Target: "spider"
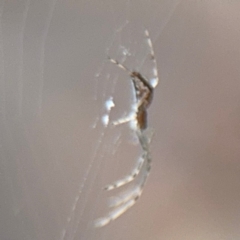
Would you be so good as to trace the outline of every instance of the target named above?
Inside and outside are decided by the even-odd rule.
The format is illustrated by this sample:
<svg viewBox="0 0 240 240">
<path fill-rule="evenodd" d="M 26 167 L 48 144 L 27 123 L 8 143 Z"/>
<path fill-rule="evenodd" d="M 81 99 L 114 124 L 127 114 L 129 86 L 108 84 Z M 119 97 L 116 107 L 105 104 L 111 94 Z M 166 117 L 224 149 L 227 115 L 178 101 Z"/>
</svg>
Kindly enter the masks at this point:
<svg viewBox="0 0 240 240">
<path fill-rule="evenodd" d="M 151 168 L 151 157 L 149 149 L 149 144 L 151 140 L 151 137 L 147 136 L 146 131 L 148 127 L 147 120 L 147 111 L 153 100 L 154 89 L 158 83 L 159 79 L 158 75 L 156 59 L 155 59 L 153 47 L 152 42 L 150 38 L 148 30 L 145 30 L 145 34 L 147 42 L 150 52 L 150 58 L 153 62 L 154 65 L 153 70 L 153 79 L 149 80 L 140 73 L 136 71 L 132 71 L 125 66 L 114 59 L 108 57 L 109 61 L 116 65 L 120 68 L 127 72 L 130 77 L 134 87 L 136 102 L 133 106 L 133 112 L 130 116 L 118 120 L 112 123 L 115 125 L 121 124 L 127 122 L 134 122 L 135 124 L 133 129 L 137 136 L 142 149 L 142 155 L 138 159 L 136 165 L 130 174 L 118 180 L 111 184 L 106 186 L 104 189 L 108 191 L 118 188 L 126 184 L 132 182 L 139 175 L 139 182 L 132 188 L 116 197 L 113 198 L 109 206 L 115 209 L 106 216 L 96 220 L 95 225 L 97 227 L 102 227 L 106 225 L 117 218 L 125 212 L 134 205 L 141 195 L 148 176 Z"/>
</svg>

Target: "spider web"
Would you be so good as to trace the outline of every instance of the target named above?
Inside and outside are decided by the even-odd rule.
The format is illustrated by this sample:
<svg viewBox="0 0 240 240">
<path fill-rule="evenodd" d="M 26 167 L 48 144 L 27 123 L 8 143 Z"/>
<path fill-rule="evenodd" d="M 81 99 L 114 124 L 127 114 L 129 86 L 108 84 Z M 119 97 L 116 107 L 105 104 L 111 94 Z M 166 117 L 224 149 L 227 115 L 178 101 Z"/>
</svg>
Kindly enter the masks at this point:
<svg viewBox="0 0 240 240">
<path fill-rule="evenodd" d="M 62 239 L 74 239 L 77 233 L 79 226 L 83 224 L 84 214 L 90 215 L 90 219 L 96 218 L 100 206 L 99 201 L 101 202 L 109 196 L 106 192 L 100 191 L 95 188 L 97 182 L 100 190 L 108 183 L 98 179 L 102 179 L 101 175 L 106 176 L 110 174 L 104 170 L 111 168 L 113 176 L 121 177 L 129 173 L 140 153 L 140 147 L 135 135 L 128 123 L 120 125 L 114 126 L 113 122 L 121 118 L 128 116 L 132 110 L 132 106 L 135 100 L 135 91 L 128 75 L 119 69 L 108 61 L 105 61 L 95 75 L 96 87 L 94 97 L 95 103 L 100 105 L 97 117 L 92 126 L 93 129 L 98 132 L 97 145 L 94 144 L 93 153 L 74 202 L 68 220 L 68 226 L 63 232 Z M 137 67 L 130 67 L 130 69 L 140 70 L 146 61 L 149 51 L 144 34 L 140 37 L 138 43 L 128 40 L 132 37 L 129 33 L 128 22 L 125 22 L 122 26 L 117 29 L 111 40 L 106 52 L 106 56 L 114 56 L 123 64 L 131 63 Z M 89 221 L 86 227 L 86 233 L 81 236 L 85 240 L 87 236 L 92 240 L 93 228 L 93 221 Z M 84 191 L 86 187 L 86 198 L 81 200 L 81 210 L 76 214 L 76 210 L 79 206 L 81 195 Z M 97 199 L 89 205 L 95 207 L 88 208 L 89 199 Z M 70 237 L 67 236 L 67 228 L 71 229 Z M 110 210 L 105 207 L 105 213 Z M 133 159 L 126 159 L 130 156 Z M 91 179 L 88 178 L 91 174 Z"/>
<path fill-rule="evenodd" d="M 109 210 L 106 203 L 104 207 L 100 207 L 104 201 L 109 198 L 110 194 L 102 191 L 105 185 L 129 173 L 132 166 L 136 161 L 140 154 L 140 147 L 135 135 L 128 125 L 112 126 L 112 122 L 129 115 L 135 100 L 135 92 L 128 75 L 112 64 L 107 60 L 106 56 L 109 56 L 126 65 L 130 69 L 143 72 L 150 80 L 153 76 L 153 63 L 149 57 L 149 49 L 144 32 L 147 29 L 142 25 L 135 27 L 128 20 L 124 20 L 122 24 L 113 32 L 112 37 L 107 45 L 105 55 L 105 59 L 99 68 L 95 75 L 94 92 L 94 99 L 98 105 L 100 110 L 97 114 L 97 118 L 95 119 L 92 127 L 98 132 L 97 145 L 94 144 L 93 155 L 88 166 L 71 209 L 70 214 L 67 220 L 66 228 L 63 229 L 62 239 L 75 239 L 76 235 L 84 239 L 88 238 L 90 239 L 99 238 L 99 234 L 93 230 L 93 221 L 98 217 L 97 213 L 106 214 Z M 172 10 L 163 25 L 162 31 L 169 21 L 180 1 L 173 3 Z M 113 177 L 109 181 L 101 181 L 102 176 L 106 176 L 110 173 L 104 169 L 111 170 Z M 85 225 L 84 220 L 86 214 L 91 220 Z M 86 190 L 86 198 L 80 196 L 83 195 Z M 89 201 L 91 199 L 96 199 L 95 202 Z M 84 234 L 80 231 L 84 228 Z M 79 205 L 80 210 L 76 211 Z M 128 153 L 126 158 L 124 153 Z M 87 205 L 95 206 L 93 208 Z M 105 210 L 98 211 L 102 208 Z M 98 186 L 96 190 L 96 182 Z"/>
<path fill-rule="evenodd" d="M 234 115 L 238 110 L 239 74 L 233 67 L 239 63 L 236 51 L 239 42 L 237 22 L 239 14 L 232 11 L 239 8 L 237 1 L 185 1 L 181 0 L 147 1 L 132 0 L 116 1 L 40 0 L 0 0 L 0 178 L 1 196 L 0 233 L 1 239 L 57 240 L 160 239 L 204 239 L 239 239 L 237 208 L 239 210 L 239 167 L 237 159 L 239 155 L 238 118 Z M 153 157 L 155 171 L 145 189 L 140 201 L 128 212 L 105 228 L 93 229 L 93 221 L 109 212 L 108 202 L 111 196 L 116 196 L 122 189 L 106 192 L 102 188 L 130 172 L 141 151 L 137 139 L 127 123 L 112 128 L 112 122 L 128 114 L 134 101 L 133 87 L 128 75 L 107 60 L 107 54 L 132 69 L 136 70 L 151 78 L 152 64 L 148 57 L 149 50 L 144 37 L 144 29 L 149 30 L 153 43 L 161 80 L 173 84 L 168 88 L 161 83 L 154 97 L 154 105 L 150 110 L 149 125 L 156 129 L 156 137 L 152 144 L 156 151 Z M 201 182 L 196 169 L 203 172 Z M 206 158 L 206 163 L 202 166 L 199 162 Z M 214 183 L 205 180 L 214 177 Z M 216 135 L 226 130 L 226 135 Z M 210 155 L 203 155 L 207 148 Z M 210 67 L 215 68 L 214 74 L 210 71 Z M 226 60 L 221 62 L 222 55 Z M 237 77 L 234 83 L 234 72 Z"/>
</svg>

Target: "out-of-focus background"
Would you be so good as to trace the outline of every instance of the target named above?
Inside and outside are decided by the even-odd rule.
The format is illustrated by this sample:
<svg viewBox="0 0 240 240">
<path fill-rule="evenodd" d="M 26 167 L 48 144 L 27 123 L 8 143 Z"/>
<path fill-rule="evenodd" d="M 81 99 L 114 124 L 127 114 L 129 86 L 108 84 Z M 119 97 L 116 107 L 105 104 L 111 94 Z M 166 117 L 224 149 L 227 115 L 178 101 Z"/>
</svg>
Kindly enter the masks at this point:
<svg viewBox="0 0 240 240">
<path fill-rule="evenodd" d="M 0 0 L 0 240 L 108 240 L 113 239 L 146 240 L 223 240 L 240 238 L 240 88 L 240 1 L 221 0 L 160 0 L 89 1 L 69 0 Z M 132 88 L 128 75 L 106 60 L 108 55 L 123 62 L 129 68 L 138 70 L 150 78 L 153 67 L 148 55 L 149 51 L 144 34 L 146 27 L 149 31 L 153 44 L 160 78 L 149 113 L 149 125 L 154 132 L 151 148 L 153 167 L 142 196 L 134 207 L 117 220 L 102 229 L 93 229 L 93 220 L 108 214 L 108 198 L 116 195 L 128 187 L 104 193 L 103 187 L 128 173 L 134 164 L 139 153 L 137 142 L 127 124 L 115 127 L 103 126 L 102 117 L 109 116 L 111 122 L 128 113 L 132 103 Z M 109 113 L 104 105 L 111 97 L 116 104 Z"/>
</svg>

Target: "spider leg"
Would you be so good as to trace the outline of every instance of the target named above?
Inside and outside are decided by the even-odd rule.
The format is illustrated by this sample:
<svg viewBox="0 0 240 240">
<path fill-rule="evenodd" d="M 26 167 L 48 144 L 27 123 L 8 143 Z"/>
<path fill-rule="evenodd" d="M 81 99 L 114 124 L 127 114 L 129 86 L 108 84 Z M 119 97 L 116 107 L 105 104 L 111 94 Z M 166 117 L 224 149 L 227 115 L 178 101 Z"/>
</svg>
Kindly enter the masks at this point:
<svg viewBox="0 0 240 240">
<path fill-rule="evenodd" d="M 110 207 L 111 207 L 115 208 L 106 216 L 102 218 L 97 219 L 95 222 L 95 227 L 102 227 L 108 224 L 112 221 L 113 221 L 119 217 L 123 214 L 135 204 L 141 195 L 142 193 L 143 187 L 141 186 L 134 186 L 136 187 L 132 189 L 122 196 L 116 197 L 115 198 Z"/>
<path fill-rule="evenodd" d="M 117 209 L 116 208 L 119 206 L 124 204 L 132 199 L 136 198 L 142 193 L 139 193 L 143 190 L 137 185 L 133 185 L 135 186 L 128 189 L 128 190 L 123 192 L 116 196 L 111 197 L 109 200 L 109 207 Z"/>
<path fill-rule="evenodd" d="M 153 88 L 154 88 L 158 85 L 159 79 L 158 75 L 157 64 L 153 48 L 153 46 L 148 30 L 145 30 L 145 34 L 150 51 L 151 59 L 153 61 L 154 65 L 154 67 L 152 71 L 153 71 L 153 79 L 150 79 L 150 82 Z"/>
<path fill-rule="evenodd" d="M 115 126 L 130 122 L 134 120 L 135 120 L 135 118 L 134 114 L 129 114 L 128 116 L 120 118 L 112 122 L 113 125 Z"/>
<path fill-rule="evenodd" d="M 106 217 L 100 218 L 95 221 L 95 227 L 102 227 L 108 224 L 112 221 L 113 221 L 123 214 L 125 212 L 135 204 L 135 200 L 133 199 L 130 200 L 124 204 L 110 212 Z"/>
<path fill-rule="evenodd" d="M 143 165 L 144 160 L 145 159 L 141 156 L 138 160 L 136 165 L 130 174 L 121 179 L 118 180 L 113 183 L 106 186 L 105 187 L 104 189 L 108 191 L 118 188 L 134 180 L 138 175 Z"/>
<path fill-rule="evenodd" d="M 143 172 L 139 182 L 135 187 L 126 193 L 121 196 L 121 194 L 119 197 L 115 197 L 114 201 L 112 202 L 111 207 L 115 207 L 115 209 L 109 213 L 106 217 L 100 218 L 95 221 L 95 227 L 102 227 L 108 224 L 112 221 L 113 221 L 119 217 L 123 214 L 135 204 L 142 194 L 143 188 L 145 184 L 151 168 L 151 160 L 150 153 L 145 151 L 144 156 L 144 160 L 146 160 L 146 164 Z"/>
<path fill-rule="evenodd" d="M 130 206 L 133 206 L 140 197 L 142 193 L 143 189 L 148 177 L 149 173 L 151 169 L 151 159 L 150 154 L 149 152 L 145 152 L 143 158 L 144 156 L 144 161 L 145 165 L 142 172 L 141 171 L 141 176 L 137 184 L 132 188 L 128 190 L 128 191 L 121 194 L 116 197 L 112 197 L 112 198 L 110 201 L 110 207 L 111 207 L 115 208 L 114 212 L 118 210 L 119 208 L 119 211 L 123 209 L 122 206 L 126 206 L 124 205 L 134 200 L 134 203 Z M 119 216 L 124 213 L 123 211 Z"/>
<path fill-rule="evenodd" d="M 117 66 L 130 74 L 131 74 L 131 72 L 127 67 L 120 63 L 116 60 L 111 58 L 111 57 L 108 56 L 109 61 L 117 65 Z"/>
</svg>

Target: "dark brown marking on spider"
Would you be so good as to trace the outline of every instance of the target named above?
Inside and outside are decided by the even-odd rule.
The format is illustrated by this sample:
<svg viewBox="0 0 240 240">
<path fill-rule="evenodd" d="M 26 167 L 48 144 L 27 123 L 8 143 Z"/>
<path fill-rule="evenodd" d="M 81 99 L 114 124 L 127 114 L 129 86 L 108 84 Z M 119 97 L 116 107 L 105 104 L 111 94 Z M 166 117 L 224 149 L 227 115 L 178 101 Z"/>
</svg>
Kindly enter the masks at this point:
<svg viewBox="0 0 240 240">
<path fill-rule="evenodd" d="M 138 109 L 136 114 L 137 122 L 138 126 L 140 130 L 143 130 L 147 128 L 147 112 L 145 108 L 141 107 L 139 108 Z"/>
</svg>

